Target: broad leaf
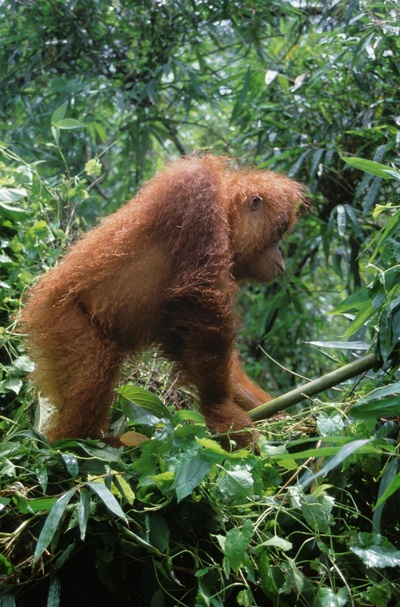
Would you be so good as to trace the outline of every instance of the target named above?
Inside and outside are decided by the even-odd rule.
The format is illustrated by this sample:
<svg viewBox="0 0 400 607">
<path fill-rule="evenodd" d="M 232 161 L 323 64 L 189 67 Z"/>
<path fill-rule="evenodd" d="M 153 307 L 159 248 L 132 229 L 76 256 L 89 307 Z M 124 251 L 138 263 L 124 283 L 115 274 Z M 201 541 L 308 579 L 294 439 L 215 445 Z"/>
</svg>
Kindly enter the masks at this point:
<svg viewBox="0 0 400 607">
<path fill-rule="evenodd" d="M 194 488 L 198 486 L 211 469 L 211 465 L 208 461 L 200 459 L 198 455 L 184 454 L 175 469 L 175 480 L 173 486 L 176 492 L 178 503 L 185 497 L 191 494 Z"/>
<path fill-rule="evenodd" d="M 371 568 L 400 567 L 400 550 L 398 550 L 383 536 L 379 534 L 369 533 L 358 533 L 358 542 L 350 545 L 350 550 L 359 556 L 359 557 L 367 567 Z"/>
<path fill-rule="evenodd" d="M 330 588 L 325 587 L 321 587 L 318 591 L 315 602 L 314 603 L 314 607 L 345 607 L 348 603 L 348 590 L 344 587 L 339 589 L 338 592 Z"/>
<path fill-rule="evenodd" d="M 246 518 L 241 528 L 235 527 L 227 532 L 225 540 L 225 556 L 231 569 L 235 572 L 237 572 L 239 568 L 243 563 L 247 550 L 253 536 L 253 527 L 250 520 Z"/>
<path fill-rule="evenodd" d="M 118 393 L 122 395 L 126 399 L 152 416 L 155 419 L 150 423 L 154 423 L 159 420 L 172 420 L 172 415 L 168 409 L 157 396 L 142 388 L 131 384 L 127 384 L 118 388 Z M 136 409 L 132 409 L 133 414 Z"/>
<path fill-rule="evenodd" d="M 225 498 L 229 500 L 242 500 L 253 491 L 254 482 L 251 473 L 245 470 L 238 470 L 230 471 L 226 470 L 225 473 L 218 482 L 219 489 Z"/>
<path fill-rule="evenodd" d="M 161 552 L 165 552 L 168 547 L 170 538 L 170 533 L 168 525 L 164 517 L 156 513 L 149 517 L 148 522 L 149 529 L 146 538 L 150 545 L 151 545 Z"/>
<path fill-rule="evenodd" d="M 53 124 L 57 123 L 64 118 L 68 105 L 68 101 L 66 101 L 54 111 L 51 118 L 51 123 Z"/>
</svg>

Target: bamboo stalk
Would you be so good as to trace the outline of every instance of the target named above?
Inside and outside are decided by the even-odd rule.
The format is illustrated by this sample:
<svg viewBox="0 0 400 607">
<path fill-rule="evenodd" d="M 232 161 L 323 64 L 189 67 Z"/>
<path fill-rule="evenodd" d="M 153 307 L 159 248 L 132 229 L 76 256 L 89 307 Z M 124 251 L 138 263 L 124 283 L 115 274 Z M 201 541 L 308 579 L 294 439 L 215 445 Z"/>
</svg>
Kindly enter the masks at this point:
<svg viewBox="0 0 400 607">
<path fill-rule="evenodd" d="M 311 397 L 319 393 L 367 371 L 380 364 L 376 356 L 371 353 L 357 360 L 331 372 L 321 377 L 295 389 L 247 412 L 249 416 L 253 421 L 258 421 L 272 416 L 280 411 L 300 402 L 307 397 Z"/>
</svg>

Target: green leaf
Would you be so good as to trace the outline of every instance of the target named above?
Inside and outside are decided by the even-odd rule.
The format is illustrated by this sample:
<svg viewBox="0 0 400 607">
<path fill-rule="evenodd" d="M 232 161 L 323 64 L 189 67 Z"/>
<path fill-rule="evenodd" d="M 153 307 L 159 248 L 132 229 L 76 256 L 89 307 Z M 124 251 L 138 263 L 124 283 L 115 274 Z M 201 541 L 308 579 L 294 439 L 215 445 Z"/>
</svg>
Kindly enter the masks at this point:
<svg viewBox="0 0 400 607">
<path fill-rule="evenodd" d="M 12 188 L 0 187 L 0 200 L 4 203 L 13 203 L 24 198 L 28 195 L 26 188 Z M 4 205 L 5 208 L 16 211 L 22 211 L 19 208 L 7 207 L 7 205 Z M 28 211 L 24 211 L 25 213 Z"/>
<path fill-rule="evenodd" d="M 68 105 L 68 101 L 66 101 L 53 112 L 51 119 L 51 123 L 54 124 L 58 122 L 64 118 Z"/>
<path fill-rule="evenodd" d="M 11 378 L 5 381 L 3 385 L 3 387 L 14 392 L 18 395 L 21 389 L 22 385 L 22 380 L 16 377 L 11 377 Z"/>
<path fill-rule="evenodd" d="M 363 598 L 367 601 L 368 604 L 379 607 L 383 605 L 389 605 L 391 597 L 390 589 L 383 584 L 378 584 L 375 580 L 373 585 L 369 586 L 366 592 L 362 594 Z"/>
<path fill-rule="evenodd" d="M 399 171 L 395 169 L 388 169 L 387 172 L 387 174 L 391 176 L 394 179 L 398 181 L 400 181 L 400 171 Z"/>
<path fill-rule="evenodd" d="M 111 492 L 103 483 L 99 482 L 87 482 L 86 485 L 94 492 L 95 492 L 109 510 L 118 517 L 127 522 L 126 516 L 118 502 Z"/>
<path fill-rule="evenodd" d="M 263 547 L 268 546 L 272 546 L 280 549 L 285 552 L 291 550 L 293 546 L 292 542 L 286 540 L 276 535 L 262 543 L 257 545 L 256 549 L 257 551 Z"/>
<path fill-rule="evenodd" d="M 49 545 L 53 538 L 57 530 L 59 524 L 65 512 L 67 505 L 77 490 L 73 488 L 59 498 L 51 510 L 40 533 L 33 558 L 33 563 L 39 558 Z"/>
<path fill-rule="evenodd" d="M 78 520 L 81 540 L 84 541 L 86 534 L 87 524 L 89 519 L 91 502 L 90 497 L 90 492 L 86 487 L 82 487 L 80 494 L 80 500 L 78 510 Z"/>
<path fill-rule="evenodd" d="M 400 392 L 400 382 L 396 382 L 396 383 L 374 390 L 364 398 L 361 399 L 351 406 L 350 411 L 350 415 L 356 419 L 377 419 L 381 417 L 385 417 L 397 415 L 400 413 L 400 400 L 399 396 Z"/>
<path fill-rule="evenodd" d="M 389 173 L 393 170 L 389 166 L 369 160 L 364 159 L 355 157 L 349 158 L 341 157 L 345 162 L 351 166 L 376 176 L 387 179 L 391 179 L 394 177 Z"/>
<path fill-rule="evenodd" d="M 310 168 L 310 177 L 314 177 L 315 173 L 316 173 L 320 163 L 323 153 L 324 155 L 325 149 L 321 148 L 316 150 L 313 155 Z"/>
<path fill-rule="evenodd" d="M 76 544 L 75 540 L 70 543 L 64 548 L 62 543 L 56 547 L 61 547 L 61 552 L 57 552 L 57 558 L 53 561 L 55 570 L 58 570 L 62 568 L 69 559 L 74 551 Z M 73 526 L 75 526 L 75 522 L 72 518 Z"/>
<path fill-rule="evenodd" d="M 241 528 L 235 527 L 227 532 L 225 540 L 225 556 L 231 569 L 236 573 L 242 564 L 244 560 L 253 535 L 253 527 L 250 520 L 246 518 Z"/>
<path fill-rule="evenodd" d="M 367 287 L 362 287 L 349 296 L 334 309 L 330 314 L 340 314 L 353 312 L 357 312 L 366 305 L 369 301 L 369 291 Z"/>
<path fill-rule="evenodd" d="M 59 140 L 60 136 L 60 129 L 54 125 L 51 126 L 51 131 L 54 139 L 57 145 L 58 145 Z M 48 146 L 51 144 L 47 144 Z"/>
<path fill-rule="evenodd" d="M 1 607 L 16 607 L 15 593 L 9 593 L 5 591 L 1 591 L 0 597 L 1 601 Z"/>
<path fill-rule="evenodd" d="M 396 345 L 400 337 L 400 296 L 398 298 L 391 302 L 385 307 L 380 320 L 380 349 L 384 362 L 386 362 Z"/>
<path fill-rule="evenodd" d="M 30 512 L 34 513 L 39 512 L 50 511 L 56 503 L 57 499 L 48 497 L 50 498 L 40 498 L 28 500 L 26 504 L 26 512 Z M 21 512 L 23 511 L 21 508 Z"/>
<path fill-rule="evenodd" d="M 132 384 L 127 384 L 118 388 L 118 393 L 130 403 L 123 405 L 123 410 L 126 416 L 136 422 L 153 426 L 161 420 L 171 422 L 172 420 L 172 414 L 156 395 Z"/>
<path fill-rule="evenodd" d="M 369 246 L 374 248 L 374 252 L 370 259 L 370 263 L 372 264 L 374 260 L 381 252 L 382 246 L 384 246 L 388 239 L 392 237 L 397 235 L 399 228 L 399 218 L 397 213 L 387 220 L 385 227 L 380 231 L 377 234 L 371 241 Z"/>
<path fill-rule="evenodd" d="M 148 522 L 148 533 L 146 538 L 149 544 L 154 547 L 160 552 L 165 552 L 168 547 L 170 539 L 170 533 L 168 525 L 164 517 L 156 513 L 149 517 Z"/>
<path fill-rule="evenodd" d="M 5 578 L 8 575 L 12 574 L 13 570 L 13 566 L 3 554 L 0 554 L 0 576 Z M 2 596 L 0 594 L 0 599 L 1 601 Z M 1 607 L 2 603 L 0 602 Z"/>
<path fill-rule="evenodd" d="M 75 119 L 67 118 L 68 119 L 63 119 L 55 123 L 54 122 L 54 127 L 61 130 L 71 130 L 80 128 L 84 127 L 84 125 Z"/>
<path fill-rule="evenodd" d="M 74 478 L 79 474 L 79 466 L 78 461 L 75 455 L 70 454 L 66 453 L 62 453 L 61 456 L 63 460 L 64 464 L 70 475 Z"/>
<path fill-rule="evenodd" d="M 345 339 L 356 333 L 360 330 L 364 328 L 366 323 L 373 315 L 375 311 L 373 307 L 371 302 L 367 302 L 357 315 L 351 324 L 349 328 L 345 331 L 344 336 Z"/>
<path fill-rule="evenodd" d="M 113 450 L 101 448 L 97 446 L 97 441 L 95 442 L 96 446 L 92 446 L 88 440 L 79 443 L 79 446 L 87 453 L 96 460 L 107 462 L 119 462 L 120 460 L 119 454 L 116 454 Z M 76 442 L 72 440 L 68 440 L 63 443 L 66 447 L 70 445 L 72 446 L 76 445 Z"/>
<path fill-rule="evenodd" d="M 251 70 L 250 65 L 247 70 L 243 86 L 238 99 L 233 108 L 230 120 L 230 124 L 234 122 L 240 114 L 248 92 L 250 83 Z"/>
<path fill-rule="evenodd" d="M 378 419 L 384 417 L 396 416 L 400 414 L 400 401 L 398 396 L 393 396 L 377 401 L 365 404 L 355 404 L 351 407 L 350 412 L 351 417 L 358 419 Z"/>
<path fill-rule="evenodd" d="M 4 202 L 0 202 L 0 211 L 1 209 L 0 217 L 2 213 L 2 215 L 14 221 L 24 221 L 27 215 L 31 215 L 32 211 L 27 209 L 17 208 L 10 205 Z"/>
<path fill-rule="evenodd" d="M 357 439 L 359 440 L 354 440 L 343 446 L 336 455 L 327 461 L 327 462 L 317 473 L 313 474 L 310 472 L 306 473 L 301 483 L 302 487 L 304 488 L 310 485 L 316 479 L 329 473 L 330 471 L 339 466 L 351 455 L 356 451 L 368 446 L 368 451 L 371 447 L 374 451 L 374 446 L 369 444 L 375 439 Z"/>
<path fill-rule="evenodd" d="M 286 454 L 271 454 L 271 460 L 275 461 L 282 465 L 282 462 L 288 459 L 295 461 L 301 459 L 318 458 L 336 456 L 340 451 L 341 447 L 337 446 L 327 446 L 323 447 L 318 447 L 307 449 L 303 451 L 298 451 L 294 453 Z M 334 438 L 335 442 L 340 440 L 348 446 L 354 442 L 352 439 L 348 439 L 343 437 L 338 437 L 337 434 Z M 366 445 L 363 447 L 359 447 L 360 453 L 371 453 L 371 445 Z M 296 468 L 298 468 L 298 464 L 296 464 Z"/>
<path fill-rule="evenodd" d="M 47 599 L 47 607 L 59 607 L 60 605 L 61 587 L 61 583 L 59 577 L 54 571 L 51 575 L 50 580 Z"/>
<path fill-rule="evenodd" d="M 295 559 L 288 558 L 283 567 L 285 574 L 285 581 L 283 586 L 281 590 L 283 594 L 288 593 L 294 590 L 297 595 L 300 595 L 304 587 L 305 577 L 296 564 Z"/>
<path fill-rule="evenodd" d="M 317 418 L 317 425 L 319 432 L 322 437 L 332 436 L 336 436 L 341 434 L 345 425 L 344 417 L 343 414 L 334 414 L 329 415 L 326 413 L 321 413 Z"/>
<path fill-rule="evenodd" d="M 358 533 L 358 542 L 350 545 L 350 550 L 353 552 L 363 561 L 364 565 L 370 568 L 375 568 L 396 567 L 400 566 L 400 550 L 396 549 L 385 537 L 379 534 L 371 533 Z"/>
<path fill-rule="evenodd" d="M 306 521 L 318 536 L 319 533 L 329 533 L 331 525 L 333 525 L 334 521 L 331 513 L 334 505 L 334 498 L 331 497 L 325 494 L 317 495 L 314 493 L 309 495 L 305 495 L 301 502 L 301 511 Z"/>
<path fill-rule="evenodd" d="M 301 153 L 301 154 L 295 163 L 290 169 L 288 172 L 288 176 L 290 177 L 294 177 L 299 169 L 300 169 L 303 163 L 306 159 L 312 152 L 311 148 Z"/>
<path fill-rule="evenodd" d="M 180 459 L 175 470 L 175 480 L 173 486 L 176 492 L 178 503 L 186 496 L 190 495 L 194 488 L 198 486 L 211 469 L 211 463 L 205 460 L 199 459 L 199 454 L 193 455 L 186 453 Z"/>
<path fill-rule="evenodd" d="M 28 356 L 23 355 L 15 359 L 13 364 L 16 369 L 25 373 L 30 373 L 32 372 L 34 368 L 34 364 Z"/>
<path fill-rule="evenodd" d="M 13 265 L 14 263 L 13 261 L 8 255 L 4 254 L 0 254 L 0 264 L 4 266 L 5 265 Z M 10 285 L 2 282 L 0 286 L 4 286 L 6 288 L 10 288 Z M 5 286 L 6 284 L 8 285 L 6 286 Z M 1 203 L 0 205 L 1 207 Z"/>
<path fill-rule="evenodd" d="M 168 493 L 170 489 L 173 484 L 174 476 L 174 471 L 166 471 L 161 473 L 147 476 L 159 489 L 163 494 Z"/>
<path fill-rule="evenodd" d="M 120 496 L 124 498 L 130 505 L 133 505 L 135 498 L 135 493 L 132 488 L 131 484 L 130 484 L 121 476 L 114 476 L 113 483 Z"/>
<path fill-rule="evenodd" d="M 150 414 L 155 419 L 150 423 L 155 423 L 159 420 L 167 420 L 172 421 L 172 414 L 156 395 L 140 387 L 131 384 L 127 384 L 118 388 L 118 393 L 122 395 L 126 400 L 130 401 L 135 405 Z M 134 415 L 136 409 L 132 409 Z M 133 415 L 132 420 L 136 419 Z"/>
<path fill-rule="evenodd" d="M 346 588 L 340 588 L 337 593 L 333 589 L 325 587 L 321 587 L 318 591 L 314 604 L 314 607 L 343 607 L 348 604 L 348 592 Z"/>
<path fill-rule="evenodd" d="M 378 399 L 382 399 L 389 395 L 389 396 L 393 395 L 400 394 L 400 382 L 396 382 L 387 386 L 381 387 L 372 391 L 366 396 L 362 398 L 357 402 L 362 403 L 367 403 L 372 401 L 376 401 Z"/>
<path fill-rule="evenodd" d="M 147 542 L 139 535 L 135 533 L 126 527 L 124 527 L 120 532 L 124 534 L 123 535 L 128 537 L 130 541 L 139 546 L 145 547 L 146 553 L 149 552 L 159 554 L 159 551 L 154 547 Z"/>
<path fill-rule="evenodd" d="M 345 26 L 347 27 L 353 14 L 353 13 L 357 7 L 358 3 L 358 0 L 350 0 L 350 3 L 349 1 L 345 19 Z"/>
<path fill-rule="evenodd" d="M 367 216 L 371 208 L 375 202 L 378 198 L 381 187 L 381 177 L 374 177 L 371 184 L 368 188 L 367 194 L 364 200 L 363 217 Z"/>
<path fill-rule="evenodd" d="M 372 520 L 372 528 L 375 533 L 380 533 L 381 529 L 381 521 L 385 502 L 400 486 L 400 474 L 396 476 L 396 473 L 398 469 L 398 463 L 397 459 L 392 459 L 385 467 L 379 486 L 377 503 L 376 503 Z"/>
<path fill-rule="evenodd" d="M 250 472 L 246 470 L 237 470 L 231 471 L 225 470 L 225 473 L 218 482 L 219 489 L 226 499 L 233 500 L 240 500 L 244 498 L 252 492 L 254 483 L 253 478 Z"/>
<path fill-rule="evenodd" d="M 338 205 L 336 211 L 337 209 L 337 224 L 339 236 L 344 237 L 346 232 L 346 214 L 345 209 L 343 205 Z"/>
<path fill-rule="evenodd" d="M 199 412 L 188 409 L 180 409 L 173 413 L 173 420 L 175 425 L 176 425 L 184 421 L 190 421 L 196 424 L 206 425 L 205 424 L 204 418 Z"/>
<path fill-rule="evenodd" d="M 237 452 L 233 452 L 229 454 L 224 450 L 217 441 L 209 438 L 196 438 L 196 443 L 203 448 L 204 448 L 207 453 L 207 455 L 212 457 L 214 453 L 216 458 L 220 456 L 224 459 L 229 455 L 229 457 L 233 456 L 234 457 L 241 457 Z"/>
<path fill-rule="evenodd" d="M 390 483 L 386 489 L 378 500 L 375 507 L 376 509 L 382 505 L 388 498 L 400 488 L 400 473 L 398 473 L 390 482 Z M 398 464 L 394 460 L 393 464 Z"/>
<path fill-rule="evenodd" d="M 354 233 L 360 240 L 363 240 L 365 236 L 362 228 L 354 208 L 352 206 L 345 204 L 347 205 L 343 205 L 344 209 L 345 209 L 346 215 L 350 222 Z"/>
</svg>

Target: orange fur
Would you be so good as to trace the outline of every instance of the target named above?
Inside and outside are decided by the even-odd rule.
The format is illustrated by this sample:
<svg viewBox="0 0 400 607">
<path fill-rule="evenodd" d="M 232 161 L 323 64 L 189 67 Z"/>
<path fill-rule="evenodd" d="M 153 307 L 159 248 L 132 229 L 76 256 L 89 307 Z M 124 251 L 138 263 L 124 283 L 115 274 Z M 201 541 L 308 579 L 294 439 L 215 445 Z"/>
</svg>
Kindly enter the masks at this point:
<svg viewBox="0 0 400 607">
<path fill-rule="evenodd" d="M 121 363 L 127 357 L 158 343 L 162 352 L 198 391 L 201 410 L 209 427 L 219 432 L 240 431 L 234 438 L 240 447 L 254 440 L 257 433 L 243 430 L 253 426 L 245 411 L 270 399 L 269 395 L 252 383 L 244 372 L 233 350 L 236 329 L 235 296 L 240 282 L 248 279 L 267 282 L 279 275 L 284 269 L 278 239 L 294 224 L 297 205 L 304 195 L 300 185 L 286 177 L 269 172 L 231 169 L 227 159 L 209 155 L 204 157 L 188 157 L 168 165 L 163 172 L 146 183 L 137 196 L 74 244 L 60 264 L 43 276 L 32 289 L 21 317 L 21 324 L 26 333 L 30 355 L 36 364 L 34 378 L 39 389 L 56 407 L 45 433 L 51 441 L 64 437 L 103 437 L 108 429 L 108 412 Z"/>
</svg>

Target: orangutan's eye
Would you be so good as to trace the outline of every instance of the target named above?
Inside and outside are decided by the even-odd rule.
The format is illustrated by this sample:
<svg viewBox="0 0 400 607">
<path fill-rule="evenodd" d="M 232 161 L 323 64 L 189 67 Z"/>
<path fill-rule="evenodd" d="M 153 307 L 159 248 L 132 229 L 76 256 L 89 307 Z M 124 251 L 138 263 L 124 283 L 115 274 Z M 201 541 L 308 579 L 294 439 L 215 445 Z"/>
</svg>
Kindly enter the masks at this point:
<svg viewBox="0 0 400 607">
<path fill-rule="evenodd" d="M 252 197 L 251 195 L 250 202 L 251 210 L 254 211 L 258 210 L 261 206 L 263 202 L 263 199 L 258 195 L 253 195 Z"/>
</svg>

